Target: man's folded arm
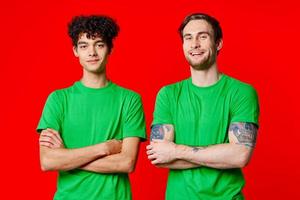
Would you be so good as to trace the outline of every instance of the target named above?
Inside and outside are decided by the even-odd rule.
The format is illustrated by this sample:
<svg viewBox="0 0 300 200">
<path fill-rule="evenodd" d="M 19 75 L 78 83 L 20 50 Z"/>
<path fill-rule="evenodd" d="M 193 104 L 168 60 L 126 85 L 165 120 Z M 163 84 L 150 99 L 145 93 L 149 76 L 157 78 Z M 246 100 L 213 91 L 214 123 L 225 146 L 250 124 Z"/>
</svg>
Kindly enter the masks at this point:
<svg viewBox="0 0 300 200">
<path fill-rule="evenodd" d="M 159 140 L 163 141 L 174 142 L 174 128 L 172 124 L 156 124 L 151 127 L 151 132 L 150 137 L 151 141 L 154 140 Z M 174 161 L 166 163 L 156 164 L 156 166 L 161 168 L 178 169 L 185 169 L 199 167 L 199 165 L 190 162 L 185 160 L 176 159 Z M 148 149 L 151 146 L 149 145 L 148 145 L 147 150 L 148 158 L 151 157 L 151 150 Z"/>
<path fill-rule="evenodd" d="M 118 153 L 97 159 L 81 167 L 81 169 L 94 172 L 103 173 L 130 173 L 134 171 L 136 161 L 139 147 L 140 138 L 136 137 L 127 137 L 122 140 L 122 148 L 120 153 Z"/>
<path fill-rule="evenodd" d="M 43 171 L 58 170 L 68 171 L 73 169 L 78 168 L 92 161 L 97 159 L 114 153 L 118 153 L 121 148 L 121 142 L 116 140 L 112 140 L 94 145 L 81 148 L 68 149 L 64 147 L 64 145 L 59 133 L 52 129 L 46 129 L 41 132 L 39 140 L 40 148 L 40 158 L 41 168 Z"/>
<path fill-rule="evenodd" d="M 212 145 L 204 147 L 192 147 L 181 145 L 176 145 L 175 156 L 176 158 L 186 160 L 193 163 L 204 166 L 221 169 L 236 168 L 241 168 L 247 165 L 251 157 L 253 150 L 255 146 L 257 133 L 257 127 L 254 123 L 240 122 L 235 122 L 230 124 L 229 131 L 228 130 L 229 143 L 220 144 Z"/>
<path fill-rule="evenodd" d="M 189 162 L 195 165 L 188 166 L 185 162 L 185 165 L 179 166 L 183 168 L 181 169 L 187 168 L 204 166 L 221 169 L 234 168 L 240 168 L 246 166 L 250 159 L 256 142 L 257 131 L 257 127 L 254 123 L 240 122 L 235 122 L 231 124 L 228 131 L 229 143 L 219 144 L 207 146 L 203 146 L 195 147 L 184 145 L 177 145 L 172 142 L 164 140 L 154 140 L 148 147 L 148 157 L 154 165 L 165 167 L 172 168 L 171 164 L 179 160 Z"/>
</svg>

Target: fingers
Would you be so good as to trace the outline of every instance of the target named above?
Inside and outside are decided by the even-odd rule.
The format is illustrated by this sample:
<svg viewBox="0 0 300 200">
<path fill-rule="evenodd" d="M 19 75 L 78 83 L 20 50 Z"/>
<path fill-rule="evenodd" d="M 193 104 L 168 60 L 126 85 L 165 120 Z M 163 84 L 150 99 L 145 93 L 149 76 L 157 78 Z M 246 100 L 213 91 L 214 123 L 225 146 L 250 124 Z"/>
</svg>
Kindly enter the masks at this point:
<svg viewBox="0 0 300 200">
<path fill-rule="evenodd" d="M 39 141 L 40 146 L 44 146 L 47 147 L 52 148 L 53 144 L 49 142 Z"/>
<path fill-rule="evenodd" d="M 146 151 L 146 153 L 147 155 L 151 155 L 155 153 L 153 150 L 150 150 Z"/>
<path fill-rule="evenodd" d="M 145 148 L 147 148 L 146 154 L 148 155 L 148 159 L 152 161 L 156 159 L 157 157 L 154 150 L 153 149 L 152 145 L 149 145 Z"/>
<path fill-rule="evenodd" d="M 58 131 L 57 131 L 53 129 L 47 128 L 46 130 L 54 134 L 55 137 L 62 142 L 62 139 Z"/>
<path fill-rule="evenodd" d="M 155 165 L 159 164 L 163 164 L 162 163 L 159 159 L 153 159 L 155 160 L 151 160 L 151 164 Z"/>
<path fill-rule="evenodd" d="M 40 141 L 51 142 L 52 144 L 59 143 L 57 144 L 62 144 L 62 141 L 57 138 L 53 133 L 46 131 L 45 131 L 41 133 L 40 137 Z"/>
<path fill-rule="evenodd" d="M 151 160 L 153 160 L 157 158 L 156 155 L 150 154 L 152 155 L 148 155 L 148 159 Z"/>
<path fill-rule="evenodd" d="M 41 146 L 52 147 L 54 145 L 53 142 L 53 138 L 52 140 L 51 135 L 48 131 L 44 130 L 43 130 L 40 135 L 39 139 L 39 143 Z"/>
<path fill-rule="evenodd" d="M 146 149 L 149 150 L 153 149 L 153 146 L 152 145 L 148 145 L 147 144 Z"/>
<path fill-rule="evenodd" d="M 50 137 L 57 141 L 60 141 L 58 142 L 62 143 L 62 140 L 58 132 L 52 129 L 47 129 L 42 131 L 42 135 Z"/>
<path fill-rule="evenodd" d="M 50 129 L 46 129 L 41 132 L 39 140 L 39 144 L 42 146 L 45 146 L 51 148 L 56 148 L 63 147 L 63 143 L 61 137 L 60 137 L 58 132 L 54 130 Z"/>
</svg>

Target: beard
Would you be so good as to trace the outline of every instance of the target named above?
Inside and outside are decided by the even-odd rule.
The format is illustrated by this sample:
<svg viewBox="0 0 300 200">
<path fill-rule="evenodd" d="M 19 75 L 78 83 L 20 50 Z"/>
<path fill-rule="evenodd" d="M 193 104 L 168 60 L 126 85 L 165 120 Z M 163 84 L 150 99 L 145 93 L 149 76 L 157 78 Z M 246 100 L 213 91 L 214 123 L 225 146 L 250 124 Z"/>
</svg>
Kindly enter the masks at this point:
<svg viewBox="0 0 300 200">
<path fill-rule="evenodd" d="M 207 55 L 200 60 L 201 61 L 196 61 L 194 60 L 188 56 L 186 56 L 186 58 L 190 66 L 194 69 L 198 71 L 202 70 L 206 70 L 210 68 L 212 66 L 216 59 L 216 56 L 214 55 L 208 54 L 210 55 Z"/>
</svg>

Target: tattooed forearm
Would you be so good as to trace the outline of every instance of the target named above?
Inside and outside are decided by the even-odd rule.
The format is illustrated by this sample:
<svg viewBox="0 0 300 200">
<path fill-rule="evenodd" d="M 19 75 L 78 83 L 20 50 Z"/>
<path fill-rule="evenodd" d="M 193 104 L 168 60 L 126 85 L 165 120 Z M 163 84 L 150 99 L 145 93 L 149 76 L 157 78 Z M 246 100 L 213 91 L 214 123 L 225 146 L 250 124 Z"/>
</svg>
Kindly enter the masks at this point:
<svg viewBox="0 0 300 200">
<path fill-rule="evenodd" d="M 192 150 L 194 153 L 198 152 L 200 150 L 205 149 L 205 147 L 193 147 Z"/>
<path fill-rule="evenodd" d="M 163 127 L 168 131 L 166 132 L 170 132 L 172 129 L 173 128 L 169 125 L 163 125 Z"/>
<path fill-rule="evenodd" d="M 238 140 L 237 144 L 241 144 L 250 147 L 254 147 L 256 142 L 257 132 L 257 127 L 255 124 L 251 123 L 232 123 L 229 128 L 229 131 L 232 132 L 237 139 Z"/>
<path fill-rule="evenodd" d="M 163 127 L 163 125 L 159 124 L 152 126 L 151 131 L 150 140 L 152 141 L 154 139 L 161 139 L 161 141 L 164 137 L 165 133 Z"/>
<path fill-rule="evenodd" d="M 157 124 L 152 126 L 151 131 L 150 140 L 152 141 L 154 139 L 164 140 L 165 139 L 173 141 L 173 129 L 172 125 L 164 124 Z"/>
</svg>

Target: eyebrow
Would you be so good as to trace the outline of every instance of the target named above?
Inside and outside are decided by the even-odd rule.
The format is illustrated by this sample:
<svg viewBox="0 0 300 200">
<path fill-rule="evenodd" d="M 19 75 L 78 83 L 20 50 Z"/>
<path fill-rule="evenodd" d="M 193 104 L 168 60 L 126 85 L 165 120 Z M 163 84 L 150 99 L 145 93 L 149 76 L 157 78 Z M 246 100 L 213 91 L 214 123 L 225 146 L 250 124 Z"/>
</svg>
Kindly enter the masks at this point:
<svg viewBox="0 0 300 200">
<path fill-rule="evenodd" d="M 197 35 L 206 34 L 210 35 L 210 33 L 206 31 L 200 31 L 202 32 L 197 32 Z M 193 35 L 191 33 L 187 33 L 182 36 L 184 37 Z"/>
<path fill-rule="evenodd" d="M 89 44 L 86 42 L 80 41 L 76 44 Z"/>
<path fill-rule="evenodd" d="M 97 38 L 95 42 L 103 42 L 103 39 L 99 38 L 98 39 Z"/>
<path fill-rule="evenodd" d="M 83 44 L 88 44 L 88 42 L 82 41 L 78 41 L 77 45 L 78 43 L 78 45 Z M 103 43 L 105 42 L 101 39 L 97 40 L 96 39 L 95 43 Z"/>
<path fill-rule="evenodd" d="M 98 40 L 96 41 L 94 42 L 96 43 L 106 43 L 102 40 Z"/>
</svg>

